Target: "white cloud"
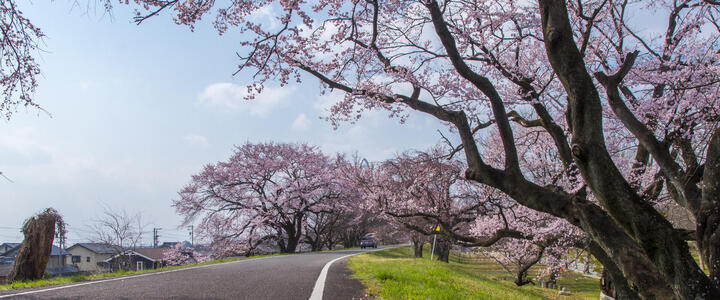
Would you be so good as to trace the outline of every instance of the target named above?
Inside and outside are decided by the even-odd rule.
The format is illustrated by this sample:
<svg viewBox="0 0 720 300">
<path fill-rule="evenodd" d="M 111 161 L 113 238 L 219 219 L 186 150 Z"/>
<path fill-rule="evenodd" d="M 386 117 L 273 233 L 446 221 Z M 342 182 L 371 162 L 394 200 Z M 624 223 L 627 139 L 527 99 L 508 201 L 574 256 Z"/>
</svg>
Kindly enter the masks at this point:
<svg viewBox="0 0 720 300">
<path fill-rule="evenodd" d="M 246 112 L 254 116 L 265 117 L 269 115 L 272 111 L 285 105 L 284 100 L 295 91 L 296 87 L 265 87 L 261 94 L 257 95 L 251 100 L 245 100 L 249 94 L 247 87 L 231 83 L 224 83 L 214 83 L 206 87 L 198 96 L 200 102 L 217 107 Z"/>
<path fill-rule="evenodd" d="M 257 22 L 266 26 L 265 30 L 274 30 L 279 28 L 280 24 L 276 11 L 271 5 L 267 5 L 262 7 L 254 12 L 249 16 L 250 20 Z"/>
<path fill-rule="evenodd" d="M 359 139 L 362 138 L 367 138 L 368 134 L 367 129 L 362 125 L 355 125 L 350 128 L 347 132 L 348 135 Z"/>
<path fill-rule="evenodd" d="M 35 134 L 34 129 L 30 127 L 13 129 L 5 133 L 0 132 L 0 165 L 5 167 L 10 166 L 25 166 L 47 164 L 53 161 L 52 149 L 37 142 L 32 138 Z"/>
<path fill-rule="evenodd" d="M 91 87 L 91 82 L 87 81 L 80 81 L 78 85 L 80 90 L 85 91 L 89 90 Z"/>
<path fill-rule="evenodd" d="M 331 92 L 327 92 L 323 95 L 318 96 L 313 103 L 313 108 L 316 109 L 321 117 L 327 117 L 331 115 L 331 108 L 336 104 L 344 100 L 345 92 L 335 90 Z M 364 124 L 374 129 L 380 128 L 382 122 L 388 119 L 389 112 L 382 109 L 375 108 L 373 109 L 365 109 L 362 113 L 362 119 Z M 354 128 L 353 134 L 359 134 L 365 129 L 361 128 Z M 343 125 L 347 125 L 350 123 L 343 123 Z M 395 119 L 393 122 L 397 122 Z"/>
<path fill-rule="evenodd" d="M 331 92 L 327 92 L 323 95 L 318 96 L 316 100 L 313 104 L 313 107 L 324 115 L 329 114 L 331 107 L 335 104 L 343 100 L 345 96 L 344 92 L 336 90 Z"/>
<path fill-rule="evenodd" d="M 195 145 L 205 146 L 209 145 L 208 140 L 205 136 L 193 134 L 188 134 L 183 137 L 183 141 L 184 140 L 189 143 Z"/>
<path fill-rule="evenodd" d="M 298 115 L 298 116 L 293 122 L 291 126 L 292 129 L 298 131 L 304 131 L 308 130 L 311 124 L 311 122 L 307 115 L 303 113 L 302 113 Z"/>
</svg>

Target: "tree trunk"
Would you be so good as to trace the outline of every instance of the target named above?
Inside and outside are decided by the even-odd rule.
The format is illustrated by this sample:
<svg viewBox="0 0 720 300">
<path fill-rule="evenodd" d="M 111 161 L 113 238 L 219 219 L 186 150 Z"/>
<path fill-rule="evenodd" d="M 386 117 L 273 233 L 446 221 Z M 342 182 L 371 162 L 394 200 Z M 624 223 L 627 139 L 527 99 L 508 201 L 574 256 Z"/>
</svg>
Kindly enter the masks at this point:
<svg viewBox="0 0 720 300">
<path fill-rule="evenodd" d="M 701 271 L 689 253 L 685 242 L 668 221 L 636 193 L 617 168 L 608 153 L 605 145 L 602 124 L 602 105 L 595 84 L 585 68 L 585 63 L 573 38 L 566 1 L 556 0 L 539 0 L 545 47 L 550 62 L 567 93 L 570 125 L 572 136 L 572 154 L 582 176 L 598 201 L 617 224 L 632 238 L 642 251 L 629 250 L 622 245 L 608 243 L 611 237 L 594 235 L 607 230 L 593 225 L 592 216 L 585 216 L 583 229 L 609 253 L 625 276 L 640 287 L 639 292 L 648 298 L 674 298 L 673 294 L 680 299 L 720 299 L 720 292 Z M 626 251 L 638 259 L 624 261 L 618 257 Z M 637 277 L 638 273 L 652 280 L 648 282 Z"/>
<path fill-rule="evenodd" d="M 306 235 L 305 242 L 311 245 L 311 251 L 313 252 L 322 250 L 323 243 L 321 241 L 319 236 L 317 236 L 317 239 L 313 239 L 307 236 Z"/>
<path fill-rule="evenodd" d="M 707 151 L 703 177 L 703 184 L 702 195 L 699 213 L 697 215 L 697 244 L 701 254 L 701 258 L 710 271 L 710 277 L 715 287 L 720 286 L 720 178 L 720 127 L 713 134 Z"/>
<path fill-rule="evenodd" d="M 294 232 L 288 232 L 288 236 L 283 253 L 295 253 L 296 251 L 297 246 L 300 239 L 300 236 Z"/>
<path fill-rule="evenodd" d="M 516 277 L 514 281 L 514 284 L 516 284 L 516 286 L 522 286 L 528 284 L 532 282 L 532 280 L 528 279 L 527 276 L 527 270 L 521 270 L 516 273 Z"/>
<path fill-rule="evenodd" d="M 603 268 L 602 277 L 600 281 L 600 288 L 604 294 L 619 300 L 620 299 L 624 299 L 632 300 L 641 299 L 637 292 L 630 285 L 620 270 L 598 245 L 593 242 L 589 247 L 590 252 L 603 264 Z"/>
<path fill-rule="evenodd" d="M 532 282 L 532 280 L 527 278 L 528 273 L 530 268 L 538 263 L 542 258 L 544 254 L 545 250 L 545 246 L 541 246 L 536 255 L 526 262 L 519 264 L 514 283 L 518 286 L 522 286 L 528 284 Z M 554 272 L 551 276 L 551 281 L 555 282 L 555 275 Z"/>
<path fill-rule="evenodd" d="M 610 272 L 608 268 L 604 268 L 602 274 L 600 284 L 602 293 L 607 296 L 611 297 L 618 300 L 631 300 L 640 299 L 635 291 L 629 288 L 629 286 L 624 278 L 619 272 Z"/>
<path fill-rule="evenodd" d="M 53 210 L 49 209 L 44 212 L 27 220 L 22 228 L 25 238 L 19 249 L 15 264 L 8 278 L 10 282 L 17 281 L 37 280 L 42 278 L 45 272 L 51 254 L 55 233 L 55 226 L 58 221 L 58 214 Z"/>
<path fill-rule="evenodd" d="M 422 258 L 423 254 L 423 248 L 424 240 L 420 239 L 412 238 L 412 242 L 413 252 L 415 258 Z"/>
<path fill-rule="evenodd" d="M 435 247 L 435 254 L 436 254 L 438 258 L 436 258 L 440 261 L 448 263 L 449 262 L 449 258 L 451 247 L 451 242 L 448 237 L 443 236 L 445 235 L 438 235 Z"/>
</svg>

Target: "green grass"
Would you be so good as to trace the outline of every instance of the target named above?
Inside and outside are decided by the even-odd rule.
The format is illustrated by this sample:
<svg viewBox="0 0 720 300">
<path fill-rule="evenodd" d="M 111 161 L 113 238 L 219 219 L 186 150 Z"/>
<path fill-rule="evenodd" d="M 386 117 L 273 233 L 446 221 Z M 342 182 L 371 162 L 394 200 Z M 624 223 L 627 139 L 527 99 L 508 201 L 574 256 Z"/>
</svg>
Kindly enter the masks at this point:
<svg viewBox="0 0 720 300">
<path fill-rule="evenodd" d="M 566 272 L 557 284 L 564 287 L 573 294 L 569 296 L 559 296 L 556 290 L 540 288 L 531 284 L 519 288 L 512 282 L 511 275 L 504 271 L 501 266 L 489 259 L 463 259 L 453 258 L 449 264 L 437 261 L 431 261 L 426 257 L 422 259 L 411 259 L 409 246 L 358 255 L 350 258 L 348 265 L 355 273 L 354 277 L 361 280 L 368 288 L 368 293 L 382 299 L 549 299 L 598 299 L 600 292 L 598 280 L 585 277 L 576 273 Z M 536 274 L 540 268 L 534 268 L 531 273 Z M 428 255 L 430 250 L 423 253 Z"/>
<path fill-rule="evenodd" d="M 8 284 L 0 285 L 0 291 L 47 286 L 65 284 L 77 282 L 103 279 L 117 277 L 164 271 L 199 266 L 215 264 L 241 260 L 252 259 L 284 255 L 290 255 L 285 253 L 279 253 L 275 254 L 261 255 L 256 256 L 237 258 L 231 258 L 214 260 L 206 262 L 180 266 L 173 266 L 154 269 L 148 269 L 140 271 L 123 271 L 125 270 L 109 273 L 103 273 L 83 275 L 77 275 L 65 277 L 55 277 L 31 281 L 21 281 Z"/>
</svg>

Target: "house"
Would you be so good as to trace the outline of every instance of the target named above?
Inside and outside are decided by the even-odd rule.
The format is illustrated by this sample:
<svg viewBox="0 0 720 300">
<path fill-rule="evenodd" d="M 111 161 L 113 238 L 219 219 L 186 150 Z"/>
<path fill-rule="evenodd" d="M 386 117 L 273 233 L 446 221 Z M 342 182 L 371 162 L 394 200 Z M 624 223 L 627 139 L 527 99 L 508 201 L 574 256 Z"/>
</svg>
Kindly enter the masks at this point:
<svg viewBox="0 0 720 300">
<path fill-rule="evenodd" d="M 182 243 L 180 242 L 164 242 L 158 247 L 161 248 L 172 248 L 176 247 Z"/>
<path fill-rule="evenodd" d="M 9 275 L 13 268 L 14 264 L 14 257 L 5 256 L 5 254 L 16 247 L 20 246 L 20 243 L 4 243 L 0 245 L 0 284 L 4 284 L 8 275 Z"/>
<path fill-rule="evenodd" d="M 20 245 L 20 243 L 2 243 L 4 244 L 0 244 L 0 256 L 4 256 L 3 254 L 16 247 Z"/>
<path fill-rule="evenodd" d="M 105 262 L 111 271 L 122 270 L 140 271 L 147 269 L 156 269 L 165 266 L 164 258 L 166 252 L 172 250 L 168 248 L 140 248 L 133 250 L 128 250 L 113 256 L 105 260 Z"/>
<path fill-rule="evenodd" d="M 13 266 L 12 264 L 0 264 L 0 284 L 2 284 L 6 283 L 6 280 L 12 270 Z"/>
<path fill-rule="evenodd" d="M 95 273 L 108 271 L 108 264 L 104 261 L 123 251 L 119 246 L 110 245 L 103 243 L 77 243 L 66 249 L 71 255 L 69 264 L 78 268 L 82 272 L 88 272 Z"/>
<path fill-rule="evenodd" d="M 78 272 L 77 268 L 68 265 L 67 262 L 70 256 L 70 253 L 58 247 L 53 245 L 52 248 L 50 258 L 47 265 L 46 269 L 46 273 L 53 275 L 62 275 L 73 274 Z M 20 243 L 17 246 L 4 253 L 3 255 L 6 259 L 10 259 L 14 262 L 18 254 L 20 247 Z"/>
<path fill-rule="evenodd" d="M 190 247 L 194 246 L 190 243 L 191 242 L 185 241 L 181 242 L 164 242 L 158 247 L 161 248 L 165 248 L 184 247 Z"/>
</svg>

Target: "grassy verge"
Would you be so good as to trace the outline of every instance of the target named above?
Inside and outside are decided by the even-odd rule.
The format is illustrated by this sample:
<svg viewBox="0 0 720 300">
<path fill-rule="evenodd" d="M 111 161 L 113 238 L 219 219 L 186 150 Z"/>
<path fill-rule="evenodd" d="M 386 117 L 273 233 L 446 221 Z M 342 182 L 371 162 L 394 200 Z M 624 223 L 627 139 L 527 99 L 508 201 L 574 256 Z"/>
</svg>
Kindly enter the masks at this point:
<svg viewBox="0 0 720 300">
<path fill-rule="evenodd" d="M 454 259 L 448 264 L 436 261 L 430 261 L 427 257 L 423 259 L 411 259 L 409 247 L 398 248 L 358 255 L 350 258 L 348 266 L 356 272 L 354 276 L 362 281 L 368 288 L 368 293 L 383 299 L 575 299 L 598 299 L 600 293 L 598 280 L 585 277 L 577 273 L 566 272 L 557 284 L 564 287 L 573 294 L 569 296 L 558 295 L 556 290 L 546 289 L 531 285 L 520 287 L 515 286 L 510 277 L 498 264 L 488 259 L 480 259 L 472 261 Z"/>
<path fill-rule="evenodd" d="M 285 255 L 289 254 L 270 254 L 268 255 L 261 255 L 248 257 L 220 259 L 194 264 L 179 266 L 173 266 L 154 269 L 150 269 L 139 271 L 120 271 L 109 273 L 103 273 L 83 275 L 77 275 L 65 277 L 55 277 L 31 281 L 24 281 L 9 283 L 11 284 L 0 285 L 0 291 L 4 291 L 16 289 L 40 287 L 65 284 L 86 281 L 98 280 L 102 279 L 125 276 L 164 271 L 199 266 L 215 264 L 234 261 L 267 257 Z"/>
</svg>

